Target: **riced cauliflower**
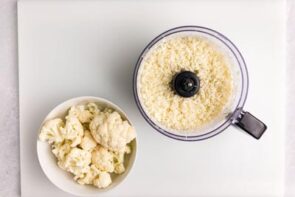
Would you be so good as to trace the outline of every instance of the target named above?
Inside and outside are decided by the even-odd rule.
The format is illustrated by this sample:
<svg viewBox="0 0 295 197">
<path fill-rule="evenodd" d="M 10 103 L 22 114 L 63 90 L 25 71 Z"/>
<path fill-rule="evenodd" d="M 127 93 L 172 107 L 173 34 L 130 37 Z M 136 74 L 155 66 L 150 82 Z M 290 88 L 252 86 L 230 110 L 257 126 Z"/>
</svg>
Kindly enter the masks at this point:
<svg viewBox="0 0 295 197">
<path fill-rule="evenodd" d="M 119 113 L 115 111 L 113 112 L 109 112 L 109 111 L 105 113 L 100 113 L 94 117 L 94 119 L 90 122 L 89 127 L 90 130 L 93 137 L 98 143 L 107 148 L 113 151 L 122 151 L 128 143 L 134 139 L 136 137 L 135 130 L 126 120 L 122 120 L 122 119 Z"/>
<path fill-rule="evenodd" d="M 72 106 L 65 118 L 65 122 L 59 118 L 47 121 L 43 126 L 39 135 L 39 140 L 46 141 L 51 145 L 52 152 L 56 157 L 58 166 L 62 169 L 69 172 L 74 175 L 74 180 L 83 185 L 92 185 L 99 188 L 104 188 L 108 186 L 112 183 L 111 173 L 116 174 L 122 174 L 125 170 L 124 156 L 131 152 L 130 146 L 126 144 L 135 138 L 135 133 L 134 129 L 127 121 L 123 121 L 118 113 L 108 108 L 101 111 L 95 103 L 87 103 L 89 104 Z M 92 133 L 88 130 L 91 126 L 97 130 L 101 138 L 106 137 L 107 140 L 98 141 L 94 137 Z"/>
<path fill-rule="evenodd" d="M 231 63 L 224 52 L 214 45 L 216 44 L 205 38 L 196 36 L 183 35 L 183 36 L 167 37 L 155 45 L 145 56 L 142 61 L 138 72 L 137 85 L 138 95 L 141 103 L 145 111 L 150 118 L 166 128 L 182 132 L 195 131 L 208 123 L 213 121 L 223 113 L 226 106 L 232 101 L 233 83 L 233 79 L 230 67 Z M 200 88 L 197 94 L 189 98 L 185 98 L 175 94 L 171 86 L 171 82 L 174 76 L 181 71 L 190 71 L 196 74 L 200 80 Z"/>
</svg>

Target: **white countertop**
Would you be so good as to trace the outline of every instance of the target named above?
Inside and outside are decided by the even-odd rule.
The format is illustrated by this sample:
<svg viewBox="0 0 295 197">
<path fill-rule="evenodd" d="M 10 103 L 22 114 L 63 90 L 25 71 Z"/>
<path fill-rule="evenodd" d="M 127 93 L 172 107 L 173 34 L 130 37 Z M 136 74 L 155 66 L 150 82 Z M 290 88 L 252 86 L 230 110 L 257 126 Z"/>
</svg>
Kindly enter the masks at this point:
<svg viewBox="0 0 295 197">
<path fill-rule="evenodd" d="M 16 0 L 1 0 L 0 5 L 0 102 L 0 126 L 0 137 L 1 141 L 0 148 L 1 152 L 0 157 L 0 173 L 1 177 L 0 184 L 0 195 L 8 197 L 13 196 L 20 196 L 20 180 L 19 157 L 19 133 L 18 110 L 18 79 L 17 56 L 17 51 L 16 4 Z M 292 76 L 295 76 L 295 57 L 291 55 L 295 49 L 295 39 L 291 36 L 295 34 L 295 1 L 291 0 L 287 0 L 288 13 L 287 32 L 287 52 L 288 56 L 287 61 L 288 66 L 287 71 L 288 80 L 287 81 L 288 85 L 287 116 L 286 148 L 286 196 L 295 196 L 295 131 L 295 121 L 291 120 L 292 115 L 292 111 L 295 111 L 295 80 L 292 80 Z"/>
</svg>

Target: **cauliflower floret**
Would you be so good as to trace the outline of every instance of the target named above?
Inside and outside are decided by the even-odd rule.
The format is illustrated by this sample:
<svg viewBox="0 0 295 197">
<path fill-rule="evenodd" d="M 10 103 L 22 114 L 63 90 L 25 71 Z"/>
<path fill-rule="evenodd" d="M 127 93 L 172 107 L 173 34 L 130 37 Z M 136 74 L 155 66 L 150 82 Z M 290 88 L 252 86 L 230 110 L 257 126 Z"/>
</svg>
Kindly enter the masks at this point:
<svg viewBox="0 0 295 197">
<path fill-rule="evenodd" d="M 82 105 L 72 106 L 69 111 L 68 113 L 68 117 L 73 116 L 78 118 L 81 123 L 88 123 L 93 119 L 95 115 L 99 113 L 99 110 L 96 104 L 94 103 L 89 103 L 86 105 Z"/>
<path fill-rule="evenodd" d="M 39 139 L 42 141 L 48 141 L 49 144 L 55 143 L 59 143 L 63 141 L 62 132 L 64 125 L 64 123 L 62 119 L 58 118 L 56 119 L 50 120 L 45 123 L 41 130 L 41 131 L 39 135 Z"/>
<path fill-rule="evenodd" d="M 128 122 L 127 120 L 123 121 L 119 113 L 115 111 L 114 112 L 100 113 L 90 122 L 89 127 L 92 135 L 95 140 L 100 144 L 109 149 L 113 151 L 121 151 L 125 148 L 126 144 L 133 140 L 136 136 L 135 129 Z"/>
<path fill-rule="evenodd" d="M 60 143 L 54 144 L 52 146 L 52 151 L 54 155 L 55 155 L 58 160 L 64 160 L 66 155 L 71 151 L 71 147 L 69 142 L 67 141 L 62 142 L 64 143 Z"/>
<path fill-rule="evenodd" d="M 101 146 L 97 146 L 92 152 L 92 164 L 94 164 L 99 170 L 109 172 L 113 172 L 114 170 L 114 157 L 113 153 L 109 151 L 105 148 Z"/>
<path fill-rule="evenodd" d="M 130 154 L 131 152 L 131 147 L 128 145 L 126 145 L 124 151 L 126 154 Z"/>
<path fill-rule="evenodd" d="M 111 184 L 112 182 L 110 174 L 106 172 L 103 172 L 99 173 L 99 174 L 98 178 L 94 179 L 93 183 L 94 185 L 95 186 L 99 188 L 105 188 Z"/>
<path fill-rule="evenodd" d="M 101 111 L 97 108 L 99 107 L 94 103 L 88 103 L 87 106 L 88 110 L 92 115 L 93 113 L 93 117 L 99 113 Z"/>
<path fill-rule="evenodd" d="M 123 173 L 125 170 L 124 161 L 125 153 L 127 154 L 131 153 L 131 148 L 128 146 L 126 146 L 124 150 L 125 151 L 115 152 L 114 153 L 114 173 L 119 174 Z"/>
<path fill-rule="evenodd" d="M 93 138 L 90 132 L 90 130 L 89 132 L 88 130 L 84 132 L 84 135 L 81 141 L 80 145 L 83 150 L 87 150 L 89 151 L 96 147 L 97 143 L 96 142 Z"/>
<path fill-rule="evenodd" d="M 93 113 L 92 115 L 88 110 L 87 111 L 85 105 L 78 105 L 76 106 L 72 106 L 69 111 L 68 113 L 68 117 L 69 117 L 73 116 L 78 118 L 81 123 L 85 123 L 90 122 L 93 117 Z"/>
<path fill-rule="evenodd" d="M 125 167 L 123 163 L 117 163 L 119 164 L 115 164 L 114 173 L 119 174 L 123 174 L 121 173 L 125 172 Z"/>
<path fill-rule="evenodd" d="M 98 177 L 99 173 L 101 173 L 101 171 L 97 169 L 94 165 L 91 165 L 89 171 L 87 173 L 83 174 L 83 176 L 82 177 L 78 177 L 77 180 L 78 183 L 82 185 L 87 184 L 93 184 L 93 180 Z"/>
<path fill-rule="evenodd" d="M 82 137 L 84 133 L 84 129 L 82 125 L 78 119 L 77 117 L 71 116 L 69 117 L 67 117 L 65 128 L 65 129 L 62 130 L 62 135 L 63 133 L 64 138 L 72 141 L 71 147 L 74 147 L 81 143 L 81 137 Z"/>
<path fill-rule="evenodd" d="M 88 151 L 83 150 L 78 148 L 72 148 L 72 150 L 67 155 L 64 161 L 60 161 L 59 164 L 62 168 L 72 173 L 77 176 L 82 176 L 83 174 L 88 172 L 90 168 L 89 165 L 91 162 L 91 153 Z"/>
</svg>

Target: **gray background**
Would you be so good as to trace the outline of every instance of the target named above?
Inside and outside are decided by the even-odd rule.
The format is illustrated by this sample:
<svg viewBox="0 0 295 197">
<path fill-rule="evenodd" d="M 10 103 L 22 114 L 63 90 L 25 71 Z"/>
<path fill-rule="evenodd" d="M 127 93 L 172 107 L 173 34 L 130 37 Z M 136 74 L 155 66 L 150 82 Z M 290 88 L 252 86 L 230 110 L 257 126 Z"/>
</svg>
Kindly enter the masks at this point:
<svg viewBox="0 0 295 197">
<path fill-rule="evenodd" d="M 17 14 L 16 9 L 16 0 L 0 0 L 0 173 L 1 177 L 0 182 L 0 195 L 8 197 L 13 196 L 20 196 L 20 180 L 19 157 L 19 148 L 18 95 L 18 79 L 17 56 L 17 22 L 16 18 Z M 287 16 L 287 72 L 288 79 L 287 82 L 288 86 L 287 109 L 287 118 L 286 145 L 286 196 L 295 196 L 295 121 L 292 120 L 293 114 L 291 113 L 295 111 L 295 80 L 291 77 L 295 76 L 295 56 L 292 54 L 295 49 L 295 39 L 291 36 L 295 34 L 295 0 L 287 0 L 287 8 L 286 12 Z"/>
</svg>

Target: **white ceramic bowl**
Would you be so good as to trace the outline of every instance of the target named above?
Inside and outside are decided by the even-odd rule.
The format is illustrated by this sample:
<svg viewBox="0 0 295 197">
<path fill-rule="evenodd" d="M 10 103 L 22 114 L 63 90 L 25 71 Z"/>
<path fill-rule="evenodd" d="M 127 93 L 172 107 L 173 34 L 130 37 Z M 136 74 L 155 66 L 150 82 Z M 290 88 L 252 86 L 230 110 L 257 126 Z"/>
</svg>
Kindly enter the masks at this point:
<svg viewBox="0 0 295 197">
<path fill-rule="evenodd" d="M 97 196 L 99 193 L 108 191 L 112 189 L 122 182 L 126 177 L 129 173 L 134 163 L 136 157 L 137 147 L 137 141 L 136 139 L 131 142 L 132 150 L 131 154 L 127 155 L 125 163 L 126 170 L 123 174 L 112 176 L 112 184 L 108 187 L 104 189 L 100 189 L 90 185 L 81 185 L 74 181 L 73 177 L 70 173 L 65 171 L 58 167 L 56 159 L 51 150 L 50 146 L 47 142 L 43 142 L 37 139 L 37 153 L 40 164 L 42 169 L 49 180 L 55 185 L 62 190 L 69 193 L 80 196 Z M 83 104 L 91 102 L 95 103 L 99 106 L 111 108 L 115 110 L 121 114 L 122 118 L 128 120 L 131 125 L 132 124 L 123 111 L 117 106 L 109 101 L 102 98 L 94 97 L 90 97 L 79 97 L 68 100 L 62 103 L 53 109 L 46 117 L 42 123 L 38 133 L 39 134 L 42 127 L 44 123 L 48 120 L 56 118 L 64 118 L 69 108 L 74 105 Z"/>
</svg>

